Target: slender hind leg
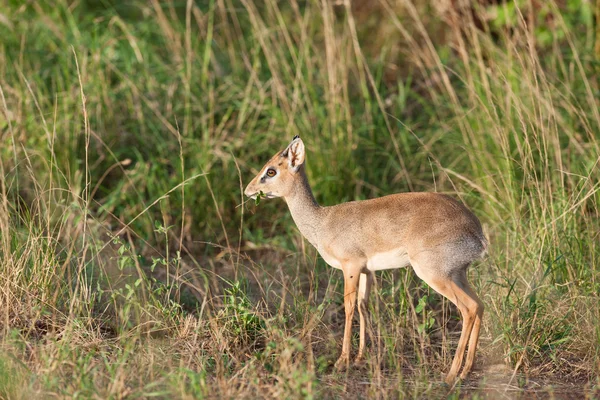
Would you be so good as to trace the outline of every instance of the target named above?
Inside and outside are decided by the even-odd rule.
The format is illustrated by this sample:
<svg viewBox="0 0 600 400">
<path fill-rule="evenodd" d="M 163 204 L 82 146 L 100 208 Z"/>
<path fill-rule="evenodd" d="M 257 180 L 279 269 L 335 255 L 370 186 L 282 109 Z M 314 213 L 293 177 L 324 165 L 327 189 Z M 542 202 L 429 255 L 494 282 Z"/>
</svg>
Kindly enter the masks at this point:
<svg viewBox="0 0 600 400">
<path fill-rule="evenodd" d="M 358 353 L 354 364 L 360 364 L 363 360 L 366 337 L 366 329 L 368 329 L 370 325 L 370 319 L 368 305 L 369 297 L 373 280 L 373 272 L 369 271 L 364 273 L 361 273 L 359 282 L 358 293 L 358 308 L 360 319 L 360 339 Z"/>
<path fill-rule="evenodd" d="M 455 304 L 461 313 L 463 322 L 462 330 L 453 361 L 450 370 L 447 375 L 445 381 L 449 384 L 453 383 L 457 376 L 463 362 L 464 354 L 475 324 L 478 315 L 481 315 L 483 311 L 480 301 L 466 282 L 466 275 L 464 270 L 458 273 L 457 278 L 446 273 L 444 269 L 438 266 L 429 264 L 422 261 L 414 262 L 413 260 L 412 265 L 417 275 L 426 282 L 429 286 Z M 475 339 L 471 341 L 472 347 L 469 351 L 469 358 L 466 363 L 471 368 L 475 353 L 481 317 L 478 324 Z"/>
<path fill-rule="evenodd" d="M 465 292 L 469 294 L 470 297 L 476 300 L 477 304 L 475 318 L 469 340 L 467 356 L 464 367 L 459 378 L 464 379 L 468 375 L 472 368 L 474 361 L 480 333 L 480 329 L 484 310 L 484 306 L 482 302 L 473 290 L 467 281 L 466 270 L 461 270 L 459 274 L 455 277 L 455 282 L 462 287 Z"/>
</svg>

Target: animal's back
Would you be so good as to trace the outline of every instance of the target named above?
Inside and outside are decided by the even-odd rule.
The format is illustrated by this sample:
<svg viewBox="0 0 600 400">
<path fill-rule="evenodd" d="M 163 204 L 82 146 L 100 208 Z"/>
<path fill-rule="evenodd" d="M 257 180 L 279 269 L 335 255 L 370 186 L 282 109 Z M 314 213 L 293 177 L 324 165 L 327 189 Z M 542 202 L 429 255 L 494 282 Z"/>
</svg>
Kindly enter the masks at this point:
<svg viewBox="0 0 600 400">
<path fill-rule="evenodd" d="M 449 196 L 436 193 L 400 193 L 374 199 L 350 202 L 326 208 L 325 228 L 321 234 L 322 246 L 321 253 L 326 252 L 324 258 L 343 260 L 347 258 L 363 258 L 371 269 L 379 269 L 396 268 L 407 265 L 412 254 L 446 247 L 463 258 L 465 263 L 480 257 L 487 244 L 480 222 L 474 214 L 461 203 Z"/>
</svg>

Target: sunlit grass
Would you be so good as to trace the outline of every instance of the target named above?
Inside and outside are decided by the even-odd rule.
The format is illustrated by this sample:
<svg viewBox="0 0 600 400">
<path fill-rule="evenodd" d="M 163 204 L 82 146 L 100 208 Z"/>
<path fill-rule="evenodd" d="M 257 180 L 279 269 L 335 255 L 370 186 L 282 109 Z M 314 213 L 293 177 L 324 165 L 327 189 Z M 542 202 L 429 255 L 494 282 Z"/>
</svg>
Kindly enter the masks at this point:
<svg viewBox="0 0 600 400">
<path fill-rule="evenodd" d="M 428 6 L 358 3 L 354 7 L 324 2 L 308 4 L 219 0 L 206 2 L 67 3 L 10 4 L 0 11 L 0 274 L 0 397 L 226 397 L 436 397 L 468 395 L 515 387 L 561 394 L 571 384 L 579 394 L 598 395 L 600 316 L 598 137 L 599 130 L 597 64 L 591 53 L 592 22 L 574 23 L 575 15 L 550 4 L 556 35 L 528 29 L 520 18 L 503 23 L 465 18 L 455 25 L 451 11 Z M 470 278 L 486 305 L 481 344 L 472 379 L 453 389 L 440 386 L 441 376 L 449 367 L 460 328 L 457 310 L 406 270 L 381 273 L 372 305 L 374 334 L 365 368 L 340 375 L 331 370 L 341 345 L 343 311 L 341 274 L 327 266 L 296 230 L 282 200 L 263 200 L 258 207 L 243 198 L 242 187 L 271 154 L 280 149 L 297 133 L 307 143 L 309 176 L 318 201 L 327 205 L 403 191 L 439 191 L 461 199 L 480 217 L 491 244 L 489 257 L 471 269 Z"/>
</svg>

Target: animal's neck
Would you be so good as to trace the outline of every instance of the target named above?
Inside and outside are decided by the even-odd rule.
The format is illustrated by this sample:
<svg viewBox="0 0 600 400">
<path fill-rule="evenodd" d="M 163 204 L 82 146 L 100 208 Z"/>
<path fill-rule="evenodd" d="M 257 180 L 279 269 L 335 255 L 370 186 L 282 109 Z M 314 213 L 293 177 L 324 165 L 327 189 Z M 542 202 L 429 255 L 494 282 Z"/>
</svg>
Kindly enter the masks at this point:
<svg viewBox="0 0 600 400">
<path fill-rule="evenodd" d="M 305 171 L 303 164 L 298 171 L 297 181 L 289 195 L 285 197 L 293 219 L 301 233 L 313 246 L 317 247 L 318 238 L 323 216 L 323 208 L 321 208 L 315 199 L 311 189 Z"/>
</svg>

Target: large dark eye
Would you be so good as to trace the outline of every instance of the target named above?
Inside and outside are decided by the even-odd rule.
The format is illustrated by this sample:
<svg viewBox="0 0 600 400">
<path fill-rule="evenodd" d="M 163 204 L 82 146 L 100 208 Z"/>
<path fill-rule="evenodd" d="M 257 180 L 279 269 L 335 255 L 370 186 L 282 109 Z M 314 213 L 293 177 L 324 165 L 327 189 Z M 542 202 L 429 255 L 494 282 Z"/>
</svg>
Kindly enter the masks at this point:
<svg viewBox="0 0 600 400">
<path fill-rule="evenodd" d="M 267 176 L 269 177 L 273 177 L 277 174 L 276 170 L 272 169 L 274 168 L 269 168 L 266 173 Z"/>
</svg>

